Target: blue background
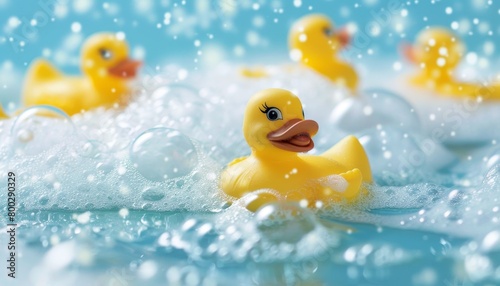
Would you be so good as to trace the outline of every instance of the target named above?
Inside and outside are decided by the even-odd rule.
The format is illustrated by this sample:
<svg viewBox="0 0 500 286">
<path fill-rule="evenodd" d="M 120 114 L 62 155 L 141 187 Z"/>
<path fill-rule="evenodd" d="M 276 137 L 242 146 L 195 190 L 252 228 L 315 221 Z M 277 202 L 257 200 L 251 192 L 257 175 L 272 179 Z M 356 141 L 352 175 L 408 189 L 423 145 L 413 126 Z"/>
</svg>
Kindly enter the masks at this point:
<svg viewBox="0 0 500 286">
<path fill-rule="evenodd" d="M 0 91 L 0 103 L 18 102 L 22 82 L 22 77 L 30 62 L 39 57 L 46 57 L 65 72 L 79 73 L 79 49 L 86 36 L 102 31 L 124 32 L 131 47 L 132 55 L 144 59 L 146 68 L 150 70 L 169 64 L 179 64 L 190 70 L 208 67 L 223 60 L 259 64 L 281 63 L 289 61 L 287 42 L 288 29 L 297 18 L 309 13 L 322 13 L 331 17 L 338 26 L 348 26 L 353 33 L 352 45 L 358 45 L 362 41 L 364 46 L 349 50 L 349 60 L 355 63 L 383 58 L 400 59 L 398 47 L 401 42 L 413 40 L 418 32 L 427 26 L 441 25 L 450 28 L 455 20 L 459 28 L 455 31 L 466 43 L 468 50 L 485 59 L 495 58 L 500 48 L 499 33 L 500 1 L 475 0 L 467 1 L 397 1 L 368 0 L 352 1 L 347 0 L 299 1 L 201 0 L 193 1 L 159 0 L 109 1 L 83 0 L 69 1 L 59 0 L 19 1 L 0 0 Z M 378 19 L 376 15 L 389 16 L 389 21 L 380 25 L 378 31 L 370 30 L 372 23 Z M 387 9 L 391 1 L 400 8 L 391 14 Z M 452 14 L 445 13 L 448 7 L 452 9 Z M 485 51 L 485 45 L 489 45 L 489 52 Z M 82 29 L 71 31 L 78 26 Z M 19 45 L 24 40 L 24 46 Z"/>
</svg>

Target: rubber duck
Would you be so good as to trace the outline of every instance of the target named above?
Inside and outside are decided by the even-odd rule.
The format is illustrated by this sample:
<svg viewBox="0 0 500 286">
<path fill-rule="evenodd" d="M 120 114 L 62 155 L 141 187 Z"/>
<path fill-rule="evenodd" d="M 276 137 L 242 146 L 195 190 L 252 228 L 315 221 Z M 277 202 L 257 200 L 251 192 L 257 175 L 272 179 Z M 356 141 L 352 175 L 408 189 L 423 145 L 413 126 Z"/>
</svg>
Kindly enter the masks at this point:
<svg viewBox="0 0 500 286">
<path fill-rule="evenodd" d="M 23 102 L 25 106 L 39 105 L 43 104 L 57 107 L 71 115 L 101 106 L 109 107 L 116 103 L 122 102 L 132 92 L 128 82 L 134 78 L 141 63 L 129 58 L 128 46 L 125 40 L 113 33 L 98 33 L 87 39 L 81 50 L 81 68 L 84 75 L 79 77 L 65 75 L 60 72 L 47 61 L 42 59 L 35 61 L 30 67 L 25 79 L 23 94 Z"/>
<path fill-rule="evenodd" d="M 288 90 L 272 88 L 261 91 L 251 97 L 246 107 L 244 115 L 243 132 L 246 140 L 251 149 L 251 155 L 233 160 L 222 173 L 220 184 L 222 190 L 232 198 L 242 198 L 246 193 L 266 189 L 271 189 L 287 200 L 300 202 L 304 199 L 311 203 L 318 201 L 324 202 L 345 200 L 350 203 L 358 198 L 362 189 L 362 184 L 372 182 L 372 176 L 369 161 L 363 148 L 355 136 L 348 136 L 323 154 L 317 156 L 313 155 L 301 154 L 314 148 L 312 137 L 318 132 L 318 124 L 313 120 L 305 119 L 301 103 L 298 97 Z M 276 196 L 266 194 L 253 206 L 246 207 L 254 212 L 259 205 L 279 200 Z"/>
<path fill-rule="evenodd" d="M 450 96 L 465 97 L 480 97 L 485 100 L 490 99 L 500 99 L 500 90 L 497 85 L 476 84 L 457 81 L 454 76 L 455 70 L 460 63 L 466 49 L 465 46 L 457 36 L 451 31 L 445 28 L 437 27 L 432 27 L 420 32 L 414 45 L 403 45 L 402 50 L 404 56 L 412 63 L 420 67 L 419 73 L 410 78 L 410 83 L 415 86 L 432 90 L 438 94 Z"/>
<path fill-rule="evenodd" d="M 241 76 L 248 78 L 258 79 L 259 78 L 264 78 L 269 76 L 268 72 L 262 67 L 248 68 L 250 67 L 244 67 L 239 70 Z"/>
<path fill-rule="evenodd" d="M 6 119 L 10 117 L 5 113 L 5 111 L 3 109 L 2 105 L 0 103 L 0 120 L 2 119 Z"/>
<path fill-rule="evenodd" d="M 292 58 L 297 59 L 303 64 L 332 80 L 335 83 L 348 88 L 353 92 L 356 92 L 358 85 L 358 76 L 354 68 L 349 64 L 339 59 L 337 53 L 349 44 L 350 40 L 350 36 L 346 29 L 335 29 L 333 23 L 328 17 L 318 14 L 312 14 L 304 17 L 295 22 L 292 27 L 289 34 L 289 44 L 291 51 Z"/>
</svg>

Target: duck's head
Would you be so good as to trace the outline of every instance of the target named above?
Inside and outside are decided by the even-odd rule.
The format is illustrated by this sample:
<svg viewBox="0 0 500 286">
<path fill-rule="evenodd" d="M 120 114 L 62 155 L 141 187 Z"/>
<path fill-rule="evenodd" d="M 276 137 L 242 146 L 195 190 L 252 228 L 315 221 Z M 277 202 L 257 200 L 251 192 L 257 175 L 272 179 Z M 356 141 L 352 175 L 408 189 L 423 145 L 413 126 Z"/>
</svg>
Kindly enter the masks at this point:
<svg viewBox="0 0 500 286">
<path fill-rule="evenodd" d="M 452 70 L 458 65 L 465 51 L 465 47 L 457 36 L 455 35 L 449 30 L 445 28 L 433 27 L 420 32 L 414 45 L 403 45 L 403 53 L 408 60 L 424 69 L 431 70 Z"/>
<path fill-rule="evenodd" d="M 82 68 L 85 74 L 94 79 L 101 79 L 105 80 L 116 79 L 120 79 L 124 80 L 134 78 L 136 75 L 141 62 L 129 58 L 129 49 L 126 41 L 122 38 L 113 33 L 98 33 L 88 38 L 84 44 L 81 52 Z"/>
<path fill-rule="evenodd" d="M 253 151 L 261 154 L 278 155 L 288 155 L 300 152 L 306 152 L 312 149 L 314 145 L 312 138 L 318 131 L 318 124 L 312 120 L 305 120 L 302 105 L 298 97 L 289 91 L 282 89 L 273 88 L 261 91 L 251 97 L 246 107 L 243 128 L 244 135 L 247 142 Z"/>
<path fill-rule="evenodd" d="M 331 20 L 326 16 L 318 14 L 312 14 L 304 17 L 295 22 L 292 27 L 289 34 L 289 41 L 290 49 L 293 50 L 300 51 L 302 61 L 307 62 L 307 61 L 323 59 L 324 60 L 332 57 L 341 49 L 349 43 L 350 37 L 346 29 L 335 29 L 335 28 Z"/>
</svg>

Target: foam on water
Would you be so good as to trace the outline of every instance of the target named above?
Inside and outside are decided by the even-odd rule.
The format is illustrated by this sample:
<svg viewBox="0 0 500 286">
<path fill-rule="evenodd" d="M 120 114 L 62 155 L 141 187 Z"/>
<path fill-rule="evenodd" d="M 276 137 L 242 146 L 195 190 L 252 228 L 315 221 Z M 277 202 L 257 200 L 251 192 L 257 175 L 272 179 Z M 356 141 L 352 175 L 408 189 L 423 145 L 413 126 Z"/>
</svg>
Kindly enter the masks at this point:
<svg viewBox="0 0 500 286">
<path fill-rule="evenodd" d="M 142 243 L 160 253 L 179 252 L 203 265 L 206 261 L 217 261 L 223 265 L 248 261 L 263 263 L 294 261 L 291 267 L 303 275 L 287 282 L 299 281 L 318 273 L 318 261 L 339 261 L 348 265 L 380 267 L 414 262 L 420 253 L 416 250 L 371 242 L 352 245 L 348 234 L 364 229 L 363 224 L 353 228 L 336 222 L 370 224 L 376 227 L 434 232 L 466 238 L 468 242 L 445 253 L 445 257 L 460 266 L 469 281 L 499 281 L 500 269 L 492 263 L 499 250 L 500 203 L 498 197 L 500 186 L 500 153 L 495 141 L 479 149 L 449 149 L 439 141 L 431 138 L 417 117 L 411 104 L 398 95 L 384 89 L 366 90 L 353 99 L 313 72 L 303 69 L 268 68 L 271 77 L 256 79 L 242 78 L 234 66 L 222 66 L 213 71 L 190 74 L 184 81 L 166 84 L 169 75 L 157 75 L 165 79 L 153 89 L 144 90 L 126 107 L 116 107 L 110 110 L 99 109 L 69 118 L 59 111 L 44 106 L 28 109 L 15 118 L 0 122 L 0 168 L 17 173 L 18 194 L 24 227 L 29 230 L 25 241 L 51 248 L 37 265 L 39 276 L 48 279 L 75 264 L 86 268 L 106 260 L 109 251 L 118 251 L 120 243 Z M 218 186 L 219 173 L 228 162 L 250 152 L 241 132 L 244 108 L 249 97 L 257 91 L 271 87 L 286 88 L 297 94 L 303 103 L 306 117 L 318 121 L 321 129 L 315 138 L 316 148 L 310 153 L 321 154 L 349 132 L 357 135 L 367 151 L 377 185 L 369 187 L 369 195 L 357 204 L 316 205 L 315 211 L 281 200 L 251 213 L 244 208 L 252 194 L 229 205 Z M 221 281 L 217 273 L 181 265 L 166 266 L 152 255 L 130 267 L 142 280 L 159 279 L 157 273 L 166 273 L 161 281 L 184 284 L 196 284 L 204 277 Z M 422 268 L 410 281 L 431 282 L 437 274 Z M 346 273 L 351 280 L 381 274 L 359 273 L 354 267 Z M 340 188 L 346 183 L 335 176 L 324 180 Z M 55 264 L 47 263 L 62 253 L 71 253 Z M 93 248 L 105 249 L 102 253 L 91 252 Z M 254 277 L 254 281 L 268 281 L 261 277 Z M 1 173 L 0 180 L 6 180 L 6 174 Z M 103 211 L 113 213 L 110 219 Z M 446 249 L 446 241 L 438 244 Z M 4 200 L 6 195 L 3 191 L 0 200 Z"/>
<path fill-rule="evenodd" d="M 462 173 L 436 172 L 457 161 L 459 157 L 437 142 L 429 140 L 423 131 L 411 105 L 396 94 L 381 89 L 364 91 L 361 96 L 345 98 L 343 91 L 335 89 L 329 82 L 307 70 L 285 70 L 275 67 L 270 68 L 271 77 L 260 79 L 245 79 L 231 66 L 223 66 L 214 72 L 194 74 L 182 83 L 161 85 L 151 92 L 145 90 L 127 107 L 108 110 L 98 110 L 69 118 L 60 111 L 46 107 L 30 108 L 14 119 L 3 122 L 1 153 L 5 168 L 18 172 L 23 205 L 27 209 L 60 209 L 75 210 L 120 208 L 164 210 L 184 209 L 195 210 L 210 210 L 222 205 L 224 201 L 217 186 L 218 176 L 224 165 L 235 157 L 248 154 L 248 148 L 241 133 L 242 116 L 246 101 L 253 93 L 268 87 L 284 87 L 300 95 L 307 116 L 320 122 L 320 130 L 315 140 L 320 143 L 313 153 L 320 153 L 334 144 L 336 140 L 349 133 L 358 135 L 369 156 L 376 180 L 381 187 L 373 188 L 375 208 L 431 208 L 429 202 L 437 201 L 457 187 L 472 197 L 493 195 L 496 186 L 482 182 L 481 178 L 488 174 L 489 182 L 497 180 L 493 162 L 498 155 L 498 150 L 489 150 L 489 169 L 472 177 L 459 178 Z"/>
<path fill-rule="evenodd" d="M 477 99 L 470 97 L 449 97 L 435 94 L 431 91 L 420 88 L 408 88 L 407 81 L 408 75 L 405 74 L 390 83 L 390 88 L 398 92 L 410 102 L 414 107 L 420 119 L 423 128 L 430 138 L 436 141 L 456 145 L 487 144 L 500 137 L 500 131 L 496 126 L 496 122 L 500 121 L 500 116 L 497 111 L 500 107 L 498 100 Z"/>
</svg>

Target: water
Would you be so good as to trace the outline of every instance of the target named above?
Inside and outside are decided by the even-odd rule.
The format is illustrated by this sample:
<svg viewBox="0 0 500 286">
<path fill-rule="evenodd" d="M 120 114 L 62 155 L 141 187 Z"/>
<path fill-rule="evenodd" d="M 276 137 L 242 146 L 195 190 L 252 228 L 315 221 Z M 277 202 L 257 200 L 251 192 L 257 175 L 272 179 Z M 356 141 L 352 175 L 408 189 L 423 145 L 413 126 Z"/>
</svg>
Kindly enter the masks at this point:
<svg viewBox="0 0 500 286">
<path fill-rule="evenodd" d="M 87 2 L 76 1 L 74 5 L 62 1 L 54 21 L 38 27 L 35 39 L 30 40 L 22 51 L 15 52 L 4 42 L 0 47 L 4 52 L 1 81 L 6 87 L 0 101 L 11 111 L 17 106 L 24 63 L 48 48 L 48 57 L 70 72 L 76 68 L 71 59 L 78 53 L 70 41 L 50 43 L 59 30 L 77 43 L 100 26 L 125 32 L 137 55 L 146 50 L 146 65 L 137 84 L 140 90 L 133 102 L 124 108 L 100 109 L 71 117 L 51 107 L 35 107 L 0 123 L 0 181 L 7 182 L 8 170 L 16 174 L 18 268 L 15 283 L 3 273 L 0 277 L 1 285 L 361 285 L 500 285 L 500 157 L 497 103 L 482 104 L 472 110 L 460 111 L 461 101 L 416 92 L 404 84 L 404 74 L 411 70 L 393 52 L 395 44 L 414 35 L 424 24 L 460 25 L 462 30 L 468 20 L 469 30 L 458 31 L 477 55 L 490 63 L 488 67 L 466 63 L 463 72 L 489 75 L 499 57 L 482 50 L 488 42 L 494 42 L 481 27 L 487 24 L 495 35 L 499 33 L 492 16 L 498 8 L 488 1 L 406 4 L 404 9 L 361 50 L 362 57 L 351 57 L 363 77 L 360 96 L 352 98 L 319 75 L 290 63 L 285 44 L 287 25 L 299 15 L 312 11 L 330 13 L 338 23 L 355 23 L 362 28 L 371 12 L 385 6 L 377 1 L 308 3 L 304 1 L 260 3 L 258 7 L 249 2 L 223 6 L 201 1 L 186 4 L 161 1 L 149 5 Z M 359 137 L 370 158 L 376 184 L 370 187 L 370 195 L 354 205 L 318 205 L 314 211 L 286 201 L 268 205 L 251 214 L 243 207 L 250 196 L 230 204 L 218 187 L 219 173 L 233 158 L 249 154 L 241 129 L 246 101 L 254 92 L 271 87 L 287 88 L 301 97 L 306 117 L 318 121 L 320 127 L 312 153 L 319 154 L 349 133 Z M 37 7 L 30 9 L 0 0 L 2 16 L 24 18 L 35 14 Z M 259 63 L 272 76 L 256 79 L 242 78 L 239 67 Z M 7 257 L 6 216 L 0 217 L 2 260 Z M 0 191 L 1 211 L 6 214 L 7 194 Z M 241 29 L 244 33 L 227 32 L 222 23 Z M 201 17 L 203 9 L 213 9 L 212 17 Z M 183 15 L 187 22 L 180 31 L 178 15 Z M 172 25 L 166 25 L 167 11 L 173 15 Z M 221 50 L 226 62 L 218 63 Z M 451 111 L 454 121 L 445 120 Z M 157 45 L 172 47 L 168 52 Z M 254 46 L 255 31 L 260 37 Z M 135 23 L 122 22 L 134 17 Z M 438 131 L 447 136 L 432 136 Z M 447 15 L 447 5 L 454 11 Z"/>
</svg>

